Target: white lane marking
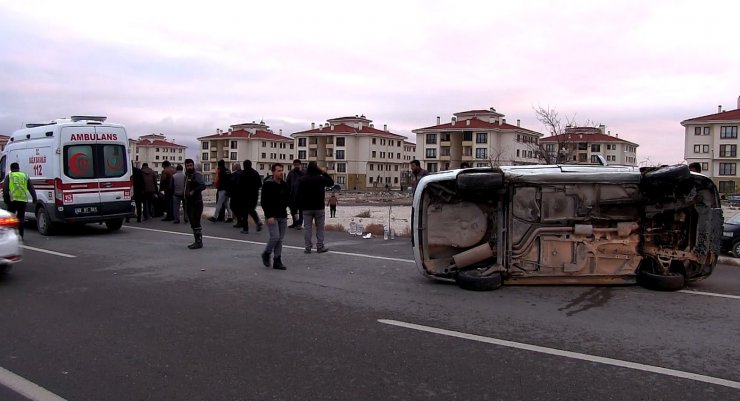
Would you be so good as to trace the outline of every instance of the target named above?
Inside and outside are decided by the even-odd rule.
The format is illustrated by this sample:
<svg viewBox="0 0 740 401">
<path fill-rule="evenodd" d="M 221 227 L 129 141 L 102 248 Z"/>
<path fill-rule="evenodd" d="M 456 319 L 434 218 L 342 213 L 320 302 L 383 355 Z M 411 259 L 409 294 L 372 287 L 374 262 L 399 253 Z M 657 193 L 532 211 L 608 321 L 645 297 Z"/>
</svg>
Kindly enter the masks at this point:
<svg viewBox="0 0 740 401">
<path fill-rule="evenodd" d="M 27 380 L 20 376 L 1 367 L 0 368 L 0 384 L 33 401 L 66 401 L 65 399 Z"/>
<path fill-rule="evenodd" d="M 29 246 L 25 245 L 21 245 L 22 248 L 33 251 L 45 253 L 68 258 L 76 258 L 76 256 L 59 252 Z"/>
<path fill-rule="evenodd" d="M 724 294 L 705 292 L 689 290 L 679 290 L 678 292 L 696 295 L 700 295 L 716 297 L 720 297 L 732 299 L 736 299 L 740 300 L 740 296 L 734 295 Z"/>
<path fill-rule="evenodd" d="M 414 260 L 398 258 L 371 255 L 330 250 L 326 253 L 331 253 L 340 255 L 361 257 L 382 260 L 411 263 L 415 263 Z M 211 236 L 203 235 L 204 238 L 214 239 L 241 243 L 245 243 L 265 246 L 266 242 L 253 241 L 223 237 Z M 189 236 L 193 233 L 184 233 L 172 231 L 130 226 L 126 226 L 124 227 L 140 230 L 164 233 L 168 233 Z M 292 246 L 283 244 L 283 248 L 302 250 L 305 248 L 298 246 Z"/>
<path fill-rule="evenodd" d="M 693 373 L 632 362 L 556 349 L 488 337 L 465 333 L 393 320 L 377 319 L 380 323 L 426 332 L 475 341 L 534 352 L 592 362 L 670 376 L 708 383 L 736 389 L 740 389 L 740 382 Z"/>
</svg>

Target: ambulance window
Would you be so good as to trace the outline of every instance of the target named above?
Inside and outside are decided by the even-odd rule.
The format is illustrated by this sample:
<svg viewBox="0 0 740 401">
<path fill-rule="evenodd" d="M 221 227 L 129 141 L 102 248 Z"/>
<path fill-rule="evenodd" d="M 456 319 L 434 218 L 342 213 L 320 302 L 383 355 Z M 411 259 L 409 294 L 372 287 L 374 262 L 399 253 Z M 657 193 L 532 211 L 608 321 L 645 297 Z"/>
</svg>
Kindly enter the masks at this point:
<svg viewBox="0 0 740 401">
<path fill-rule="evenodd" d="M 6 162 L 6 156 L 2 156 L 2 158 L 0 158 L 0 181 L 4 180 L 6 172 L 6 166 L 5 168 Z"/>
<path fill-rule="evenodd" d="M 73 145 L 65 147 L 64 158 L 64 171 L 67 176 L 71 178 L 95 178 L 93 159 L 93 145 Z"/>
<path fill-rule="evenodd" d="M 103 145 L 104 164 L 103 171 L 103 177 L 110 178 L 123 176 L 126 172 L 127 164 L 125 158 L 126 153 L 123 145 Z"/>
</svg>

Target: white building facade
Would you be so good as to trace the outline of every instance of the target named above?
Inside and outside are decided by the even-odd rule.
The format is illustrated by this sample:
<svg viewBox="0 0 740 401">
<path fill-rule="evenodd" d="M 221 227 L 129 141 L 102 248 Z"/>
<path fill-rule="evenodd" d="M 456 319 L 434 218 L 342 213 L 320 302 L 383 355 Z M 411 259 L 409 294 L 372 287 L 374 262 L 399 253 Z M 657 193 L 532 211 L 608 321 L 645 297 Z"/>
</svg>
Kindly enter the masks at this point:
<svg viewBox="0 0 740 401">
<path fill-rule="evenodd" d="M 569 127 L 565 129 L 563 134 L 548 136 L 540 139 L 541 149 L 551 155 L 560 154 L 561 158 L 557 159 L 559 163 L 574 164 L 599 164 L 598 156 L 602 156 L 608 164 L 629 165 L 636 166 L 638 144 L 620 138 L 616 135 L 606 134 L 605 125 L 598 127 Z"/>
<path fill-rule="evenodd" d="M 163 161 L 168 160 L 172 165 L 183 164 L 186 157 L 186 146 L 177 144 L 172 141 L 168 141 L 164 135 L 158 134 L 142 135 L 136 140 L 129 140 L 129 150 L 131 158 L 135 166 L 140 168 L 145 162 L 154 170 L 160 169 Z"/>
<path fill-rule="evenodd" d="M 317 127 L 313 123 L 310 130 L 293 133 L 298 158 L 303 162 L 316 161 L 320 167 L 325 167 L 336 183 L 349 190 L 381 189 L 400 189 L 402 185 L 402 173 L 408 169 L 408 150 L 414 146 L 408 143 L 406 136 L 390 133 L 385 125 L 383 130 L 376 129 L 370 120 L 363 115 L 334 118 Z"/>
<path fill-rule="evenodd" d="M 684 158 L 688 163 L 697 162 L 701 164 L 703 174 L 711 178 L 718 187 L 720 193 L 729 194 L 735 194 L 740 186 L 740 176 L 738 172 L 738 164 L 740 164 L 740 157 L 738 157 L 738 146 L 740 142 L 738 138 L 738 131 L 740 127 L 740 99 L 738 99 L 738 109 L 727 111 L 722 111 L 720 106 L 717 113 L 689 119 L 680 122 L 684 128 L 685 142 Z"/>
<path fill-rule="evenodd" d="M 464 161 L 472 167 L 484 167 L 494 165 L 536 164 L 538 161 L 534 147 L 543 134 L 521 127 L 518 119 L 516 125 L 507 124 L 504 114 L 499 113 L 493 108 L 486 110 L 473 110 L 455 113 L 450 122 L 442 123 L 437 116 L 437 125 L 413 130 L 416 135 L 416 157 L 425 169 L 431 172 L 459 168 Z"/>
</svg>

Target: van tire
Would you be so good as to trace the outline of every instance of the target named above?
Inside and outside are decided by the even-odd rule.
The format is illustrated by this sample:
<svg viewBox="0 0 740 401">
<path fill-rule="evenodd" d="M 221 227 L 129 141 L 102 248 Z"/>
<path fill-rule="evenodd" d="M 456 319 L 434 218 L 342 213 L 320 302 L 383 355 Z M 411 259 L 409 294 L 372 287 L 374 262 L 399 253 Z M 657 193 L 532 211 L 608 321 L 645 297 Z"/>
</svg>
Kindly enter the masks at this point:
<svg viewBox="0 0 740 401">
<path fill-rule="evenodd" d="M 489 291 L 497 289 L 502 286 L 502 274 L 499 272 L 490 273 L 486 275 L 483 275 L 487 269 L 471 269 L 459 271 L 455 277 L 455 281 L 459 287 L 467 290 L 478 291 Z"/>
<path fill-rule="evenodd" d="M 637 280 L 640 285 L 649 289 L 661 291 L 677 291 L 684 288 L 686 280 L 682 274 L 674 272 L 669 272 L 668 275 L 661 275 L 641 270 L 638 274 Z"/>
<path fill-rule="evenodd" d="M 53 232 L 53 224 L 44 206 L 42 206 L 37 209 L 36 213 L 36 217 L 37 229 L 39 233 L 44 236 L 50 236 Z"/>
<path fill-rule="evenodd" d="M 124 219 L 120 218 L 121 219 L 110 219 L 105 221 L 106 226 L 108 231 L 114 231 L 118 230 L 122 227 Z"/>
</svg>

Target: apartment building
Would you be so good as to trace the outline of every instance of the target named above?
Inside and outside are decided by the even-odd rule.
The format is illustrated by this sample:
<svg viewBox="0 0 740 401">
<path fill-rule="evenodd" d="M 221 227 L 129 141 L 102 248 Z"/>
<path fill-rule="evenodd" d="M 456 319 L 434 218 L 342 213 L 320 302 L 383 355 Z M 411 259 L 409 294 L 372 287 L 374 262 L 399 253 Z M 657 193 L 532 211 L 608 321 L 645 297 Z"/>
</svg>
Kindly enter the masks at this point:
<svg viewBox="0 0 740 401">
<path fill-rule="evenodd" d="M 362 115 L 329 119 L 326 123 L 316 127 L 315 123 L 310 124 L 312 129 L 291 134 L 296 144 L 297 158 L 305 162 L 315 161 L 321 166 L 325 166 L 336 183 L 347 189 L 360 190 L 387 187 L 400 190 L 402 183 L 401 178 L 404 171 L 408 170 L 409 150 L 413 148 L 413 144 L 408 143 L 405 136 L 392 133 L 387 130 L 387 125 L 381 130 L 375 128 L 371 120 Z"/>
<path fill-rule="evenodd" d="M 200 157 L 202 173 L 207 184 L 214 182 L 218 159 L 223 159 L 230 168 L 235 163 L 243 164 L 244 160 L 251 160 L 253 168 L 263 177 L 269 174 L 272 164 L 279 162 L 285 165 L 287 171 L 296 153 L 294 149 L 294 142 L 291 138 L 274 133 L 262 120 L 258 123 L 254 122 L 231 125 L 227 131 L 217 129 L 215 134 L 197 138 L 200 143 Z"/>
<path fill-rule="evenodd" d="M 404 149 L 403 158 L 406 165 L 403 167 L 400 180 L 401 184 L 401 188 L 409 188 L 413 184 L 412 175 L 409 164 L 412 160 L 416 159 L 416 144 L 408 141 L 404 141 L 403 144 Z"/>
<path fill-rule="evenodd" d="M 10 136 L 2 135 L 0 133 L 0 152 L 2 152 L 10 138 Z"/>
<path fill-rule="evenodd" d="M 173 165 L 182 164 L 186 158 L 186 146 L 177 144 L 172 141 L 168 141 L 164 135 L 158 134 L 142 135 L 136 140 L 129 139 L 129 150 L 131 159 L 136 167 L 141 167 L 143 163 L 147 163 L 149 167 L 156 171 L 161 168 L 161 163 L 168 159 Z"/>
<path fill-rule="evenodd" d="M 431 172 L 459 168 L 462 162 L 467 162 L 474 167 L 498 165 L 537 164 L 538 160 L 535 146 L 542 134 L 538 132 L 521 127 L 518 119 L 517 125 L 507 124 L 504 114 L 499 113 L 493 108 L 486 110 L 473 110 L 455 113 L 450 122 L 442 123 L 438 116 L 436 125 L 412 130 L 416 134 L 417 158 L 425 169 Z"/>
<path fill-rule="evenodd" d="M 723 111 L 720 105 L 717 113 L 689 119 L 680 122 L 685 130 L 685 143 L 684 158 L 688 163 L 697 162 L 702 165 L 702 173 L 711 178 L 718 187 L 719 191 L 726 194 L 735 194 L 740 184 L 740 176 L 737 168 L 740 161 L 738 154 L 738 128 L 740 124 L 740 97 L 737 110 Z"/>
<path fill-rule="evenodd" d="M 540 150 L 547 153 L 550 157 L 543 157 L 548 163 L 569 164 L 599 164 L 598 156 L 602 156 L 608 164 L 631 165 L 636 165 L 637 158 L 636 153 L 639 145 L 619 138 L 617 134 L 611 135 L 603 124 L 598 127 L 566 127 L 563 134 L 550 136 L 540 139 Z"/>
</svg>

